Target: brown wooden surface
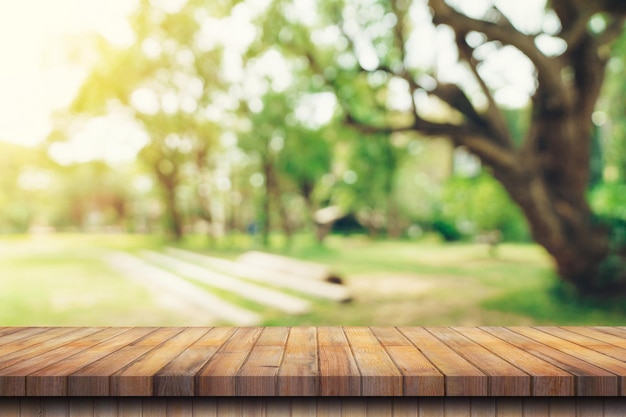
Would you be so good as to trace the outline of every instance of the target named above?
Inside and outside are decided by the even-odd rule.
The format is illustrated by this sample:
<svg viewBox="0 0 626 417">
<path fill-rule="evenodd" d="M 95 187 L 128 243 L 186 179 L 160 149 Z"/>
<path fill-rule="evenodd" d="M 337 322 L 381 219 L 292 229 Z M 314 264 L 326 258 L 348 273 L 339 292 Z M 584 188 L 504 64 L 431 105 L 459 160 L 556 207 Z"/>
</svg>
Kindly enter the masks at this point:
<svg viewBox="0 0 626 417">
<path fill-rule="evenodd" d="M 380 417 L 390 416 L 395 417 L 546 417 L 624 417 L 626 413 L 626 397 L 583 397 L 573 398 L 555 397 L 551 398 L 541 397 L 238 397 L 218 397 L 214 398 L 200 397 L 43 397 L 0 397 L 0 416 L 5 417 L 209 417 L 225 416 L 246 417 L 312 417 L 316 416 L 353 417 L 369 416 Z"/>
<path fill-rule="evenodd" d="M 250 396 L 407 397 L 457 396 L 462 397 L 626 397 L 626 329 L 619 327 L 566 327 L 300 327 L 80 328 L 0 328 L 0 397 L 82 396 L 87 397 L 117 396 L 158 397 L 185 396 Z M 519 406 L 502 400 L 494 405 L 505 414 L 516 414 Z M 443 412 L 465 407 L 465 400 L 448 402 Z M 345 413 L 350 414 L 364 403 L 346 403 Z M 394 410 L 390 403 L 373 407 L 384 414 Z M 473 410 L 491 410 L 492 403 L 476 403 Z M 284 403 L 269 404 L 276 413 L 283 413 Z M 93 407 L 84 402 L 72 404 L 76 410 Z M 418 407 L 438 409 L 439 405 L 425 402 Z M 331 410 L 337 404 L 330 402 L 317 411 Z M 173 403 L 167 407 L 179 409 L 182 403 Z M 307 403 L 293 403 L 305 411 Z M 16 408 L 14 402 L 5 404 L 6 409 Z M 60 403 L 50 403 L 51 410 Z"/>
</svg>

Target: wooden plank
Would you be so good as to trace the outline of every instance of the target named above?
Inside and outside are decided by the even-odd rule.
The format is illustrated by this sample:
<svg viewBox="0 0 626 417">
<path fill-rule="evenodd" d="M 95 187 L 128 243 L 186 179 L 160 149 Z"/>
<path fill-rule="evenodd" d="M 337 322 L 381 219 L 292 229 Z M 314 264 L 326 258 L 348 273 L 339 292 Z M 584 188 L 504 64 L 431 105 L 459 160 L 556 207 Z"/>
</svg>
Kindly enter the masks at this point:
<svg viewBox="0 0 626 417">
<path fill-rule="evenodd" d="M 367 413 L 371 411 L 366 401 L 363 397 L 346 397 L 341 399 L 341 417 L 359 417 L 367 415 Z"/>
<path fill-rule="evenodd" d="M 17 386 L 26 388 L 26 376 L 41 369 L 51 363 L 53 364 L 75 354 L 86 350 L 112 337 L 128 330 L 128 328 L 96 328 L 97 331 L 84 337 L 70 342 L 19 362 L 0 370 L 0 394 L 2 391 L 2 387 L 8 388 Z M 65 378 L 60 378 L 56 381 L 60 384 L 54 384 L 53 378 L 46 381 L 51 384 L 54 391 L 62 391 L 65 384 Z M 23 395 L 37 395 L 26 391 Z"/>
<path fill-rule="evenodd" d="M 403 395 L 408 396 L 441 396 L 445 395 L 445 388 L 444 377 L 430 361 L 402 334 L 397 329 L 389 327 L 372 327 L 371 329 L 403 376 Z"/>
<path fill-rule="evenodd" d="M 615 397 L 613 398 L 604 398 L 604 417 L 626 417 L 626 398 Z"/>
<path fill-rule="evenodd" d="M 424 329 L 415 327 L 399 327 L 399 331 L 409 339 L 444 376 L 447 396 L 482 396 L 489 395 L 489 384 L 488 377 L 456 352 L 440 340 Z"/>
<path fill-rule="evenodd" d="M 626 330 L 622 328 L 618 327 L 606 326 L 592 326 L 591 328 L 595 330 L 602 331 L 600 332 L 606 333 L 622 338 L 626 338 Z"/>
<path fill-rule="evenodd" d="M 150 251 L 143 251 L 142 253 L 145 258 L 165 268 L 171 269 L 180 275 L 213 287 L 228 291 L 263 305 L 283 311 L 289 314 L 303 314 L 310 310 L 310 302 L 288 294 L 265 287 L 249 283 L 231 276 L 221 274 L 188 262 L 183 261 L 173 257 Z"/>
<path fill-rule="evenodd" d="M 387 354 L 385 350 L 376 337 L 369 328 L 363 327 L 345 327 L 344 332 L 352 351 L 353 355 L 361 374 L 361 391 L 363 396 L 398 396 L 402 395 L 402 391 L 403 381 L 402 374 Z"/>
<path fill-rule="evenodd" d="M 581 336 L 568 336 L 570 333 L 560 329 L 551 329 L 547 327 L 539 329 L 525 327 L 515 328 L 517 333 L 549 345 L 557 347 L 562 352 L 585 361 L 614 374 L 618 376 L 622 389 L 620 395 L 626 395 L 626 363 L 600 352 L 566 340 L 551 333 L 559 334 L 575 340 L 586 340 Z M 599 344 L 595 344 L 597 348 L 601 348 Z M 602 350 L 606 353 L 607 351 L 603 346 Z M 616 346 L 614 350 L 620 350 Z M 611 395 L 608 393 L 602 395 Z"/>
<path fill-rule="evenodd" d="M 274 254 L 254 251 L 249 251 L 238 257 L 237 262 L 259 268 L 278 272 L 298 278 L 334 282 L 340 283 L 342 280 L 325 265 Z"/>
<path fill-rule="evenodd" d="M 527 397 L 522 399 L 523 409 L 523 413 L 524 417 L 545 416 L 550 416 L 550 408 L 549 397 Z"/>
<path fill-rule="evenodd" d="M 471 417 L 471 407 L 470 398 L 465 397 L 465 398 L 460 397 L 456 398 L 446 398 L 444 405 L 444 417 Z"/>
<path fill-rule="evenodd" d="M 549 398 L 550 408 L 550 417 L 571 417 L 576 415 L 576 399 L 557 397 L 553 398 Z"/>
<path fill-rule="evenodd" d="M 88 365 L 112 353 L 155 330 L 152 328 L 141 328 L 125 329 L 119 328 L 120 333 L 108 339 L 102 339 L 101 333 L 96 334 L 100 339 L 100 343 L 93 346 L 88 349 L 66 358 L 46 367 L 30 373 L 26 378 L 26 389 L 27 395 L 36 396 L 62 396 L 67 395 L 67 376 Z"/>
<path fill-rule="evenodd" d="M 200 397 L 196 397 L 191 400 L 193 404 L 193 417 L 217 417 L 217 399 L 213 398 Z"/>
<path fill-rule="evenodd" d="M 20 417 L 20 399 L 16 397 L 3 397 L 5 398 L 0 397 L 0 416 L 7 417 Z"/>
<path fill-rule="evenodd" d="M 341 415 L 342 409 L 342 398 L 333 398 L 323 397 L 318 400 L 317 405 L 317 417 L 336 417 Z"/>
<path fill-rule="evenodd" d="M 135 361 L 110 376 L 110 387 L 111 395 L 120 396 L 150 396 L 154 394 L 153 387 L 153 378 L 155 374 L 193 343 L 208 332 L 208 328 L 188 328 L 165 340 L 159 345 Z"/>
<path fill-rule="evenodd" d="M 163 368 L 156 373 L 154 377 L 154 394 L 160 396 L 193 396 L 195 392 L 195 375 L 210 359 L 225 342 L 232 336 L 236 329 L 231 327 L 219 327 L 210 329 L 210 330 L 187 348 Z"/>
<path fill-rule="evenodd" d="M 167 417 L 167 400 L 164 398 L 144 398 L 142 401 L 142 417 Z"/>
<path fill-rule="evenodd" d="M 534 396 L 569 396 L 574 395 L 574 376 L 555 366 L 517 347 L 478 328 L 463 327 L 455 329 L 469 339 L 495 354 L 530 375 L 532 380 L 532 391 L 530 394 Z"/>
<path fill-rule="evenodd" d="M 569 355 L 559 350 L 533 339 L 524 336 L 512 330 L 524 329 L 520 327 L 509 328 L 495 327 L 482 328 L 487 332 L 514 345 L 519 348 L 548 362 L 558 367 L 571 374 L 576 376 L 576 395 L 582 396 L 607 395 L 616 395 L 618 391 L 617 386 L 618 380 L 615 375 L 585 361 Z"/>
<path fill-rule="evenodd" d="M 51 329 L 44 327 L 15 327 L 11 328 L 3 328 L 4 331 L 0 337 L 0 353 L 4 347 L 16 342 L 16 341 L 25 339 L 44 332 Z"/>
<path fill-rule="evenodd" d="M 117 417 L 119 414 L 119 408 L 120 402 L 119 398 L 111 397 L 104 398 L 94 398 L 94 417 Z"/>
<path fill-rule="evenodd" d="M 509 397 L 504 398 L 499 398 L 495 399 L 496 407 L 496 417 L 523 417 L 523 404 L 521 398 Z"/>
<path fill-rule="evenodd" d="M 275 414 L 268 414 L 268 406 L 267 401 L 268 397 L 247 397 L 242 402 L 242 417 L 259 417 L 272 416 Z M 278 410 L 271 410 L 274 411 L 280 411 Z"/>
<path fill-rule="evenodd" d="M 126 397 L 121 399 L 120 400 L 118 406 L 119 417 L 142 417 L 142 397 Z"/>
<path fill-rule="evenodd" d="M 432 398 L 420 398 L 419 405 L 418 404 L 419 417 L 444 417 L 444 406 L 446 398 Z"/>
<path fill-rule="evenodd" d="M 264 328 L 256 327 L 238 328 L 231 338 L 218 350 L 198 373 L 196 377 L 195 383 L 197 391 L 196 395 L 209 396 L 231 396 L 236 395 L 236 377 L 239 370 L 245 361 L 261 333 Z"/>
<path fill-rule="evenodd" d="M 0 339 L 6 335 L 20 331 L 28 328 L 16 327 L 12 327 L 2 326 L 4 327 L 0 327 Z"/>
<path fill-rule="evenodd" d="M 472 397 L 470 400 L 470 413 L 471 417 L 492 417 L 496 415 L 496 399 L 492 397 Z"/>
<path fill-rule="evenodd" d="M 73 344 L 71 343 L 86 337 L 85 344 L 96 343 L 91 335 L 102 330 L 101 328 L 83 328 L 65 335 L 57 337 L 50 341 L 47 341 L 46 345 L 37 347 L 31 347 L 21 352 L 16 352 L 4 357 L 11 357 L 3 362 L 3 367 L 0 371 L 0 395 L 7 396 L 21 396 L 26 395 L 26 387 L 25 376 L 28 371 L 34 371 L 45 365 L 47 359 L 53 362 L 83 349 L 81 343 Z"/>
<path fill-rule="evenodd" d="M 291 401 L 289 398 L 279 397 L 264 397 L 262 401 L 265 405 L 265 409 L 255 410 L 251 407 L 248 415 L 246 416 L 245 409 L 243 413 L 244 417 L 253 417 L 259 416 L 260 417 L 264 416 L 271 417 L 291 417 Z M 246 402 L 250 401 L 251 402 L 255 400 L 251 398 L 246 400 Z"/>
<path fill-rule="evenodd" d="M 206 291 L 175 274 L 155 266 L 135 256 L 120 252 L 110 255 L 107 259 L 111 266 L 123 273 L 131 279 L 138 280 L 158 290 L 167 292 L 168 296 L 176 296 L 184 303 L 227 322 L 239 325 L 250 325 L 258 323 L 261 318 L 259 314 L 224 301 L 219 297 Z"/>
<path fill-rule="evenodd" d="M 344 286 L 334 284 L 322 281 L 294 279 L 294 277 L 280 272 L 270 271 L 223 259 L 215 258 L 184 250 L 172 248 L 165 248 L 167 253 L 185 260 L 190 261 L 225 274 L 232 275 L 236 277 L 260 282 L 281 288 L 288 288 L 298 292 L 318 297 L 340 302 L 344 302 L 348 301 L 352 298 L 348 289 Z"/>
<path fill-rule="evenodd" d="M 220 398 L 217 403 L 217 416 L 222 416 L 243 417 L 243 403 L 240 398 L 226 397 L 224 398 Z"/>
<path fill-rule="evenodd" d="M 604 399 L 599 397 L 578 397 L 576 400 L 576 408 L 577 416 L 592 417 L 604 417 Z"/>
<path fill-rule="evenodd" d="M 278 395 L 285 396 L 317 396 L 319 392 L 318 365 L 317 330 L 315 327 L 293 327 L 290 330 L 286 345 L 282 363 L 278 372 Z"/>
<path fill-rule="evenodd" d="M 393 406 L 393 417 L 418 417 L 419 411 L 419 403 L 422 398 L 414 397 L 395 397 L 391 399 Z"/>
<path fill-rule="evenodd" d="M 575 333 L 607 343 L 621 348 L 626 350 L 626 334 L 625 337 L 616 336 L 612 334 L 608 333 L 589 327 L 567 326 L 562 326 L 560 327 L 571 332 Z"/>
<path fill-rule="evenodd" d="M 318 399 L 310 397 L 292 397 L 292 417 L 317 417 L 317 405 Z"/>
<path fill-rule="evenodd" d="M 361 389 L 361 375 L 345 335 L 340 327 L 319 327 L 317 332 L 318 338 L 318 352 L 320 371 L 320 395 L 325 396 L 360 396 L 362 392 Z"/>
<path fill-rule="evenodd" d="M 35 356 L 47 350 L 50 345 L 56 347 L 66 343 L 67 339 L 63 337 L 70 335 L 69 338 L 72 338 L 71 334 L 80 330 L 78 327 L 63 327 L 59 328 L 49 328 L 42 332 L 26 338 L 22 338 L 11 343 L 0 345 L 0 369 L 10 366 L 19 361 L 25 358 Z M 97 330 L 88 331 L 90 334 Z"/>
<path fill-rule="evenodd" d="M 94 402 L 92 398 L 86 398 L 78 397 L 80 398 L 70 397 L 69 400 L 69 417 L 94 417 Z"/>
<path fill-rule="evenodd" d="M 626 358 L 626 349 L 589 336 L 584 333 L 584 330 L 576 332 L 573 332 L 566 329 L 551 326 L 551 327 L 544 326 L 539 328 L 542 331 L 554 336 L 568 341 L 594 351 L 619 360 Z M 610 338 L 619 339 L 607 334 L 606 337 Z M 626 347 L 626 339 L 621 339 L 621 340 Z M 590 333 L 592 330 L 588 330 Z"/>
<path fill-rule="evenodd" d="M 388 398 L 384 397 L 373 397 L 369 396 L 365 401 L 365 404 L 367 412 L 366 416 L 379 417 L 393 417 L 393 405 L 392 401 Z M 360 398 L 361 402 L 363 401 L 363 398 Z M 345 399 L 344 402 L 345 405 Z M 342 407 L 343 410 L 343 404 Z"/>
<path fill-rule="evenodd" d="M 20 400 L 20 416 L 35 416 L 39 417 L 43 415 L 43 402 L 42 397 L 22 397 Z"/>
<path fill-rule="evenodd" d="M 526 396 L 530 395 L 530 376 L 511 364 L 480 345 L 471 341 L 460 332 L 450 328 L 436 327 L 427 330 L 471 363 L 485 374 L 489 376 L 489 395 L 494 396 Z"/>
<path fill-rule="evenodd" d="M 272 396 L 277 395 L 278 390 L 277 383 L 277 376 L 282 360 L 289 331 L 288 327 L 265 327 L 258 338 L 247 359 L 240 369 L 237 375 L 236 395 L 241 396 Z"/>
<path fill-rule="evenodd" d="M 43 399 L 43 417 L 67 417 L 69 412 L 69 404 L 67 398 L 59 398 L 49 397 Z"/>
<path fill-rule="evenodd" d="M 116 372 L 125 367 L 163 342 L 181 332 L 182 328 L 159 328 L 137 341 L 131 343 L 115 352 L 96 361 L 67 376 L 67 385 L 68 395 L 73 396 L 105 396 L 110 395 L 110 390 L 109 377 Z"/>
</svg>

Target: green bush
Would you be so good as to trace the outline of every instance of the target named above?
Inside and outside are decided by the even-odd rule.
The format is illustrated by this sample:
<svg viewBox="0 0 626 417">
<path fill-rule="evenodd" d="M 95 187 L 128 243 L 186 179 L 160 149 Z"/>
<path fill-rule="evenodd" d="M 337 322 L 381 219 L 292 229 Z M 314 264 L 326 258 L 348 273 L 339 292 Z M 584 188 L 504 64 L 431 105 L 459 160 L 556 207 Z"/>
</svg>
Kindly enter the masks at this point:
<svg viewBox="0 0 626 417">
<path fill-rule="evenodd" d="M 529 241 L 529 233 L 526 221 L 519 207 L 513 203 L 504 189 L 493 177 L 483 171 L 480 175 L 473 177 L 454 177 L 448 180 L 444 185 L 439 203 L 437 221 L 451 225 L 462 234 L 468 237 L 489 231 L 498 230 L 502 233 L 502 239 L 506 241 Z"/>
</svg>

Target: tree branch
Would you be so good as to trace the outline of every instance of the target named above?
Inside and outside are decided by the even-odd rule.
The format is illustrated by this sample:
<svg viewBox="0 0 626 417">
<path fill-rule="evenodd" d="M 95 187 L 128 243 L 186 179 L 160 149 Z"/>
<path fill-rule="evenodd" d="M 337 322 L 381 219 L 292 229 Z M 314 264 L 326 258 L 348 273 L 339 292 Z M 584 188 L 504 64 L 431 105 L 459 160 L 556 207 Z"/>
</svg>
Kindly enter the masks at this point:
<svg viewBox="0 0 626 417">
<path fill-rule="evenodd" d="M 478 71 L 478 62 L 473 55 L 474 49 L 468 45 L 465 39 L 465 34 L 461 33 L 457 33 L 456 42 L 460 57 L 467 62 L 475 78 L 479 84 L 488 101 L 487 117 L 500 141 L 508 147 L 513 147 L 513 142 L 510 131 L 499 108 L 496 103 L 493 95 L 491 91 L 484 80 L 480 75 Z"/>
<path fill-rule="evenodd" d="M 446 4 L 444 0 L 429 0 L 429 4 L 434 13 L 433 20 L 434 24 L 445 24 L 449 26 L 457 33 L 466 33 L 473 31 L 483 33 L 490 41 L 497 41 L 516 48 L 531 60 L 537 69 L 539 82 L 549 89 L 556 89 L 553 93 L 559 95 L 564 87 L 561 81 L 561 70 L 563 66 L 558 57 L 548 58 L 537 48 L 534 42 L 534 36 L 524 34 L 516 30 L 510 23 L 498 24 L 466 16 Z"/>
<path fill-rule="evenodd" d="M 458 125 L 447 123 L 437 123 L 428 121 L 417 117 L 414 123 L 409 125 L 395 127 L 391 126 L 376 126 L 368 124 L 366 122 L 355 119 L 351 114 L 347 113 L 343 123 L 365 134 L 383 134 L 388 135 L 399 132 L 416 132 L 428 136 L 446 138 L 451 139 L 456 146 L 465 146 L 473 153 L 490 166 L 508 170 L 514 169 L 516 165 L 514 153 L 510 150 L 501 146 L 479 132 L 473 131 L 471 127 L 466 125 Z"/>
</svg>

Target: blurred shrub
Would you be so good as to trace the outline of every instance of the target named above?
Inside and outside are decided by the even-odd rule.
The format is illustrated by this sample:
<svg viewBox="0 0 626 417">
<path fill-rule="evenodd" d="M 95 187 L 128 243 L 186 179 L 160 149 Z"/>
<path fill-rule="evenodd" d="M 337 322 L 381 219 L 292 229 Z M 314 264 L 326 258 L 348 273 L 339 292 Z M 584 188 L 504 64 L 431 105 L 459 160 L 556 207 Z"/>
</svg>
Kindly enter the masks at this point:
<svg viewBox="0 0 626 417">
<path fill-rule="evenodd" d="M 528 241 L 530 237 L 526 221 L 519 207 L 513 203 L 504 189 L 490 174 L 483 172 L 474 177 L 452 177 L 444 184 L 437 207 L 433 228 L 441 233 L 446 240 L 458 240 L 461 236 L 472 237 L 485 232 L 499 230 L 502 234 L 502 239 L 506 241 Z"/>
<path fill-rule="evenodd" d="M 612 218 L 626 220 L 626 183 L 618 182 L 603 182 L 594 187 L 589 196 L 590 204 L 594 213 L 603 218 Z"/>
</svg>

